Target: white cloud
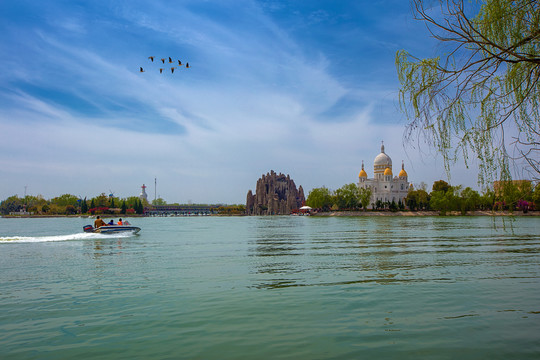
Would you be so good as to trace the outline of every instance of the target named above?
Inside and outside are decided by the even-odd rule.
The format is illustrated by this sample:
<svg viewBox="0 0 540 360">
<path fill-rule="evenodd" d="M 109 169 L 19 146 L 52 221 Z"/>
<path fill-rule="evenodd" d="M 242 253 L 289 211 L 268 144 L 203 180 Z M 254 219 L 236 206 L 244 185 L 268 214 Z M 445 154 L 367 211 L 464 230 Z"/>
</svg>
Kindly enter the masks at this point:
<svg viewBox="0 0 540 360">
<path fill-rule="evenodd" d="M 429 181 L 433 178 L 432 161 L 422 166 L 415 152 L 409 153 L 410 159 L 403 154 L 401 125 L 387 119 L 395 109 L 380 109 L 391 102 L 393 84 L 378 83 L 378 78 L 364 84 L 346 84 L 336 76 L 324 51 L 311 48 L 307 50 L 259 9 L 257 3 L 248 1 L 242 6 L 221 5 L 220 10 L 234 17 L 235 21 L 198 12 L 192 7 L 196 2 L 173 6 L 157 1 L 151 6 L 140 3 L 126 3 L 116 14 L 123 27 L 99 29 L 108 37 L 91 38 L 96 32 L 81 20 L 80 26 L 66 20 L 61 27 L 74 30 L 69 37 L 36 24 L 31 51 L 39 53 L 40 71 L 31 71 L 17 63 L 10 77 L 0 77 L 0 100 L 4 105 L 0 110 L 0 152 L 0 199 L 20 192 L 21 184 L 29 185 L 30 191 L 53 197 L 66 192 L 90 197 L 112 190 L 119 196 L 137 195 L 143 182 L 149 185 L 158 177 L 159 195 L 172 202 L 212 202 L 243 203 L 248 189 L 253 189 L 259 176 L 271 170 L 287 173 L 307 191 L 325 185 L 333 189 L 356 180 L 363 158 L 368 172 L 383 139 L 397 169 L 404 158 L 411 180 Z M 186 54 L 192 69 L 179 69 L 173 74 L 159 74 L 159 63 L 151 63 L 146 57 L 168 52 Z M 342 102 L 351 107 L 337 115 Z M 43 90 L 45 94 L 24 86 L 29 84 Z M 141 74 L 137 70 L 142 63 L 147 71 Z M 141 40 L 130 44 L 134 36 Z M 84 105 L 73 105 L 77 100 Z"/>
</svg>

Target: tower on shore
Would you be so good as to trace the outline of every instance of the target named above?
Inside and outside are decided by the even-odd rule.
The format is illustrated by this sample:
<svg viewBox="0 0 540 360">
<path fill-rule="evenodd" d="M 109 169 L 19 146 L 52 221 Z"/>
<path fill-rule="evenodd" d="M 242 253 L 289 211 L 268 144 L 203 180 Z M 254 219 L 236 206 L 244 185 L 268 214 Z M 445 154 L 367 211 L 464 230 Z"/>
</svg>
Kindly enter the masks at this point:
<svg viewBox="0 0 540 360">
<path fill-rule="evenodd" d="M 140 193 L 139 197 L 142 202 L 143 200 L 147 202 L 148 201 L 147 198 L 148 197 L 146 191 L 144 190 L 148 187 L 144 185 L 146 184 L 144 184 L 140 187 L 142 188 L 141 195 Z"/>
</svg>

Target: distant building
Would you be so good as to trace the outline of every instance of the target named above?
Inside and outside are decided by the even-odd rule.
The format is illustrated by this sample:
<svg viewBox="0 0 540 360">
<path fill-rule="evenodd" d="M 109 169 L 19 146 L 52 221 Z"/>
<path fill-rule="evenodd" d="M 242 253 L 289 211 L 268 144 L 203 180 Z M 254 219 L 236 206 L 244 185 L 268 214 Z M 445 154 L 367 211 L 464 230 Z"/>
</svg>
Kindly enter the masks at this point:
<svg viewBox="0 0 540 360">
<path fill-rule="evenodd" d="M 364 163 L 362 160 L 362 168 L 359 174 L 359 179 L 358 188 L 370 188 L 372 193 L 370 202 L 372 206 L 379 200 L 382 202 L 390 202 L 394 201 L 397 204 L 400 200 L 403 204 L 411 185 L 408 181 L 408 175 L 404 168 L 404 164 L 402 161 L 402 168 L 398 175 L 394 177 L 392 170 L 392 160 L 385 152 L 384 143 L 381 146 L 381 153 L 376 156 L 374 160 L 374 177 L 369 179 L 364 167 Z"/>
<path fill-rule="evenodd" d="M 140 187 L 142 188 L 141 195 L 140 193 L 139 197 L 141 201 L 147 201 L 145 202 L 149 201 L 147 199 L 147 194 L 145 190 L 148 187 L 144 185 L 146 184 L 144 184 Z"/>
<path fill-rule="evenodd" d="M 507 181 L 494 181 L 493 187 L 495 195 L 498 197 L 502 196 L 504 193 L 510 189 L 515 189 L 522 193 L 526 193 L 532 190 L 532 182 L 529 180 L 509 180 Z"/>
</svg>

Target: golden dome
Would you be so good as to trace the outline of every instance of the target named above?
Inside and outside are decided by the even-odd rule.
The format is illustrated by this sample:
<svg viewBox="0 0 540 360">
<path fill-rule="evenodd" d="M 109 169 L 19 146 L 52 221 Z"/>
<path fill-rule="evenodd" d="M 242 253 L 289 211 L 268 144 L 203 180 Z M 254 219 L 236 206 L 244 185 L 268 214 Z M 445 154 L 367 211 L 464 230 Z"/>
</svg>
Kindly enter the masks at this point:
<svg viewBox="0 0 540 360">
<path fill-rule="evenodd" d="M 359 177 L 363 177 L 367 178 L 367 174 L 364 169 L 364 163 L 362 160 L 362 168 L 359 174 Z"/>
<path fill-rule="evenodd" d="M 406 177 L 408 176 L 406 171 L 404 169 L 404 164 L 402 161 L 402 168 L 398 176 L 401 177 Z"/>
<path fill-rule="evenodd" d="M 385 177 L 386 176 L 389 175 L 391 176 L 392 174 L 393 176 L 392 171 L 389 167 L 387 167 L 384 172 Z"/>
</svg>

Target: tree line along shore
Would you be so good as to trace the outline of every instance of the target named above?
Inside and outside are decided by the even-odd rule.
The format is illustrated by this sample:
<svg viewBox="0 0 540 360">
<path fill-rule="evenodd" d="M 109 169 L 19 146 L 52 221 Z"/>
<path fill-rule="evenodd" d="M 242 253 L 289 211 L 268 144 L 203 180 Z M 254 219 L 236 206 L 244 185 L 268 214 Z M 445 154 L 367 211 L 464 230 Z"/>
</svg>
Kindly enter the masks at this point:
<svg viewBox="0 0 540 360">
<path fill-rule="evenodd" d="M 356 184 L 347 184 L 336 190 L 332 191 L 325 187 L 312 189 L 306 200 L 306 204 L 313 208 L 312 214 L 324 214 L 345 215 L 350 214 L 365 215 L 376 212 L 378 215 L 391 213 L 407 215 L 445 215 L 466 214 L 485 215 L 510 214 L 518 212 L 536 214 L 540 208 L 540 184 L 533 185 L 531 181 L 509 181 L 496 183 L 493 189 L 486 189 L 481 193 L 468 187 L 453 186 L 442 180 L 434 182 L 431 193 L 427 191 L 427 186 L 422 183 L 419 189 L 410 189 L 406 198 L 402 201 L 384 202 L 380 200 L 372 202 L 370 189 L 359 189 Z"/>
<path fill-rule="evenodd" d="M 325 187 L 311 189 L 305 203 L 312 208 L 311 215 L 342 216 L 384 216 L 393 215 L 402 216 L 473 215 L 481 216 L 492 215 L 526 214 L 535 215 L 540 214 L 540 184 L 533 185 L 531 181 L 510 181 L 498 184 L 494 189 L 487 189 L 480 193 L 468 187 L 453 186 L 442 180 L 434 182 L 430 193 L 425 184 L 421 184 L 418 189 L 411 189 L 404 201 L 392 202 L 383 202 L 379 200 L 370 204 L 370 192 L 360 190 L 356 184 L 347 184 L 336 190 L 332 191 Z M 32 217 L 97 215 L 114 216 L 144 216 L 145 210 L 153 206 L 178 204 L 168 204 L 161 198 L 154 200 L 150 203 L 135 196 L 123 198 L 103 194 L 89 199 L 66 194 L 47 200 L 40 196 L 28 195 L 22 198 L 14 195 L 0 202 L 0 216 L 23 216 Z M 246 205 L 212 205 L 214 215 L 245 215 Z M 293 213 L 302 213 L 296 209 Z M 187 207 L 196 205 L 184 205 Z"/>
<path fill-rule="evenodd" d="M 113 217 L 144 216 L 146 210 L 156 205 L 169 205 L 178 206 L 181 204 L 167 204 L 163 199 L 159 198 L 154 200 L 150 203 L 145 200 L 135 196 L 125 198 L 121 198 L 103 193 L 98 196 L 89 199 L 80 197 L 70 194 L 65 194 L 48 200 L 41 196 L 27 195 L 21 198 L 16 195 L 11 196 L 0 202 L 0 215 L 4 217 L 51 217 L 86 216 L 103 215 Z M 217 215 L 239 215 L 245 213 L 245 205 L 211 205 Z M 201 204 L 191 204 L 183 206 L 188 208 L 198 206 Z"/>
</svg>

